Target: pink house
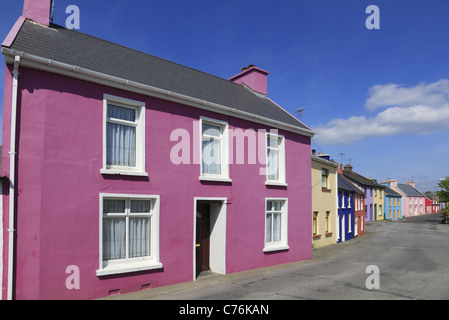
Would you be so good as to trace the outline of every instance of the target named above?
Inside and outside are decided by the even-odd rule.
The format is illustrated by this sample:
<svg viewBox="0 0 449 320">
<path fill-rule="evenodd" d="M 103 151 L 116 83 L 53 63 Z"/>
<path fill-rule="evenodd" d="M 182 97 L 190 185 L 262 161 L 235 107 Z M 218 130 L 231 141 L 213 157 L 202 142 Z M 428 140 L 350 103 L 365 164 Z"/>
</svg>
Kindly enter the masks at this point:
<svg viewBox="0 0 449 320">
<path fill-rule="evenodd" d="M 388 181 L 390 182 L 390 188 L 399 193 L 402 197 L 402 217 L 405 217 L 421 215 L 426 213 L 426 208 L 425 197 L 423 193 L 418 190 L 415 186 L 415 182 L 410 180 L 405 182 L 405 184 L 398 183 L 396 179 Z"/>
<path fill-rule="evenodd" d="M 1 176 L 8 177 L 3 184 L 2 234 L 0 238 L 0 279 L 2 299 L 91 299 L 196 280 L 205 271 L 227 274 L 311 258 L 311 176 L 310 143 L 313 132 L 267 97 L 267 71 L 251 66 L 230 81 L 49 23 L 50 0 L 25 1 L 23 13 L 2 44 L 6 65 L 4 98 Z"/>
</svg>

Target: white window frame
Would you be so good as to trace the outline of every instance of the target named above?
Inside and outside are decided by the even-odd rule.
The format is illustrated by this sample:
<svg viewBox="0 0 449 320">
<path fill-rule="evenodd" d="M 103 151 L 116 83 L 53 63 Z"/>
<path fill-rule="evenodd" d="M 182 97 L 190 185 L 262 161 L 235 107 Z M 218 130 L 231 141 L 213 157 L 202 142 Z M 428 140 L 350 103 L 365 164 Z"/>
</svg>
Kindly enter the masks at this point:
<svg viewBox="0 0 449 320">
<path fill-rule="evenodd" d="M 352 233 L 352 213 L 349 213 L 348 216 L 348 233 Z"/>
<path fill-rule="evenodd" d="M 103 102 L 103 166 L 101 170 L 101 174 L 106 174 L 140 176 L 148 176 L 148 174 L 145 170 L 145 115 L 146 106 L 144 102 L 137 101 L 110 95 L 104 93 Z M 136 127 L 136 167 L 107 165 L 107 122 L 121 122 L 118 120 L 108 119 L 107 115 L 108 113 L 108 104 L 111 104 L 122 107 L 136 110 L 136 119 L 135 123 L 125 123 L 128 125 L 132 125 Z"/>
<path fill-rule="evenodd" d="M 318 211 L 314 211 L 312 214 L 312 236 L 319 235 L 319 228 L 318 217 L 319 213 Z M 316 215 L 316 219 L 315 217 Z"/>
<path fill-rule="evenodd" d="M 199 137 L 200 165 L 200 173 L 199 180 L 210 181 L 214 181 L 233 182 L 229 175 L 229 129 L 228 131 L 229 126 L 228 122 L 223 121 L 209 118 L 205 117 L 200 117 L 199 124 Z M 202 128 L 204 123 L 220 127 L 220 137 L 218 138 L 221 142 L 221 174 L 213 174 L 203 173 L 203 132 Z M 212 138 L 217 139 L 217 136 Z"/>
<path fill-rule="evenodd" d="M 287 186 L 286 179 L 286 165 L 285 142 L 285 136 L 277 133 L 270 132 L 266 132 L 265 139 L 266 153 L 265 151 L 266 161 L 266 180 L 265 184 L 268 185 Z M 278 180 L 269 179 L 268 160 L 268 148 L 273 149 L 277 149 L 279 153 L 278 174 Z M 275 139 L 279 139 L 281 140 L 277 148 L 271 147 L 268 146 L 268 138 Z"/>
<path fill-rule="evenodd" d="M 283 250 L 289 250 L 288 239 L 288 198 L 265 198 L 264 215 L 264 245 L 263 252 L 267 252 Z M 275 211 L 267 211 L 267 203 L 272 201 L 277 202 L 283 202 L 281 209 L 281 241 L 272 242 L 266 242 L 267 235 L 266 232 L 266 219 L 267 213 Z"/>
<path fill-rule="evenodd" d="M 330 189 L 329 186 L 329 170 L 325 168 L 322 168 L 322 188 L 325 189 Z"/>
<path fill-rule="evenodd" d="M 100 210 L 99 221 L 99 268 L 96 272 L 97 276 L 101 276 L 135 272 L 148 270 L 161 269 L 163 266 L 159 259 L 160 259 L 159 246 L 159 227 L 160 205 L 160 195 L 143 195 L 119 194 L 101 193 L 99 197 L 99 206 Z M 150 214 L 143 214 L 146 216 L 151 217 L 151 226 L 150 235 L 151 233 L 150 250 L 151 254 L 149 257 L 129 258 L 105 261 L 103 259 L 103 222 L 105 214 L 103 212 L 103 205 L 104 201 L 109 199 L 116 200 L 126 200 L 126 213 L 122 215 L 127 217 L 128 222 L 129 216 L 142 216 L 142 214 L 135 214 L 130 213 L 129 204 L 131 200 L 148 200 L 152 201 L 152 209 Z M 129 227 L 127 222 L 127 233 Z M 128 240 L 126 244 L 128 251 Z M 112 216 L 117 214 L 109 214 Z"/>
</svg>

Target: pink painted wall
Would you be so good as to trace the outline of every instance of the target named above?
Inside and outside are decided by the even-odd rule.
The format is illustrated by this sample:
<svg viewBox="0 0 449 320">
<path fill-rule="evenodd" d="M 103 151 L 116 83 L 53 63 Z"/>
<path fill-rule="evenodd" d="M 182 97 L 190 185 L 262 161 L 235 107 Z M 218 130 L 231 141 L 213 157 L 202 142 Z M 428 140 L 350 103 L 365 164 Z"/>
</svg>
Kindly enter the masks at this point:
<svg viewBox="0 0 449 320">
<path fill-rule="evenodd" d="M 426 212 L 426 206 L 425 202 L 424 197 L 403 197 L 402 203 L 403 211 L 403 216 L 407 217 L 408 216 L 412 216 L 425 214 Z M 412 204 L 410 204 L 410 199 L 412 200 Z M 411 215 L 410 213 L 410 207 L 412 211 Z M 416 215 L 415 212 L 415 207 L 416 209 Z"/>
<path fill-rule="evenodd" d="M 178 104 L 44 72 L 21 68 L 19 83 L 19 106 L 20 132 L 18 137 L 17 210 L 16 299 L 89 299 L 107 296 L 111 290 L 118 290 L 122 293 L 138 291 L 146 284 L 156 287 L 182 282 L 192 281 L 193 277 L 194 197 L 226 197 L 230 203 L 227 207 L 226 268 L 228 273 L 312 258 L 311 235 L 310 138 L 280 131 L 286 138 L 287 188 L 265 187 L 265 176 L 258 175 L 261 165 L 230 165 L 232 185 L 220 183 L 201 183 L 198 179 L 200 172 L 200 165 L 173 165 L 170 160 L 170 150 L 177 142 L 170 142 L 170 135 L 173 129 L 184 128 L 197 138 L 191 123 L 203 116 L 229 122 L 229 128 L 265 128 L 260 125 Z M 96 277 L 99 261 L 99 196 L 101 192 L 114 193 L 160 195 L 160 258 L 164 269 L 125 275 Z M 104 176 L 100 174 L 102 159 L 103 93 L 146 102 L 146 168 L 150 178 Z M 263 254 L 265 222 L 265 197 L 287 197 L 289 202 L 288 225 L 288 251 Z M 6 69 L 3 129 L 3 164 L 9 164 L 9 149 L 11 73 Z M 81 290 L 67 290 L 64 284 L 68 276 L 65 271 L 70 264 L 80 268 Z M 3 296 L 6 297 L 7 241 L 5 234 Z M 4 208 L 8 209 L 8 198 L 3 196 Z M 8 174 L 6 165 L 2 167 L 2 174 Z M 7 225 L 7 209 L 3 223 Z"/>
</svg>

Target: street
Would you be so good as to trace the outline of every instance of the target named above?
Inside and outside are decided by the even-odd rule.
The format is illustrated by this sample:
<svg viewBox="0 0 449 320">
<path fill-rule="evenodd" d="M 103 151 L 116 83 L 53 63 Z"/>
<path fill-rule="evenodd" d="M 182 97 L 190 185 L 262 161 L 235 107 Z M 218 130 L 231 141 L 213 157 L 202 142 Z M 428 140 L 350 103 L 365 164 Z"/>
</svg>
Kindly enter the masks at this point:
<svg viewBox="0 0 449 320">
<path fill-rule="evenodd" d="M 384 221 L 367 223 L 365 235 L 347 242 L 315 249 L 311 260 L 304 261 L 227 275 L 214 274 L 202 276 L 196 281 L 117 296 L 108 297 L 107 299 L 130 300 L 303 300 L 313 299 L 318 300 L 390 300 L 405 299 L 444 300 L 449 299 L 449 225 L 440 224 L 441 214 L 431 214 L 408 218 L 398 222 Z M 366 284 L 377 283 L 379 289 L 369 289 Z M 375 273 L 370 270 L 379 270 L 378 278 L 374 278 Z M 374 269 L 367 268 L 374 265 Z"/>
</svg>

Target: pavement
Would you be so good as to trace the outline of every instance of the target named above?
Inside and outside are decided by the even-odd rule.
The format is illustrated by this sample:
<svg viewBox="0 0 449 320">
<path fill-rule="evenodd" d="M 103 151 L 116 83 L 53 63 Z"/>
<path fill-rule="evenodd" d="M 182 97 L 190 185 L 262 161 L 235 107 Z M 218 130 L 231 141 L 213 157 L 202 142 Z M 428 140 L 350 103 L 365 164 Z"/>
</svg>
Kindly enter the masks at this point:
<svg viewBox="0 0 449 320">
<path fill-rule="evenodd" d="M 194 301 L 217 300 L 221 301 L 252 300 L 363 300 L 449 300 L 449 225 L 440 224 L 441 214 L 430 214 L 405 219 L 401 221 L 379 221 L 366 224 L 366 235 L 343 243 L 313 249 L 313 259 L 226 275 L 210 273 L 201 276 L 195 281 L 104 298 L 106 300 L 183 300 Z M 378 288 L 373 288 L 372 284 L 377 284 Z"/>
</svg>

